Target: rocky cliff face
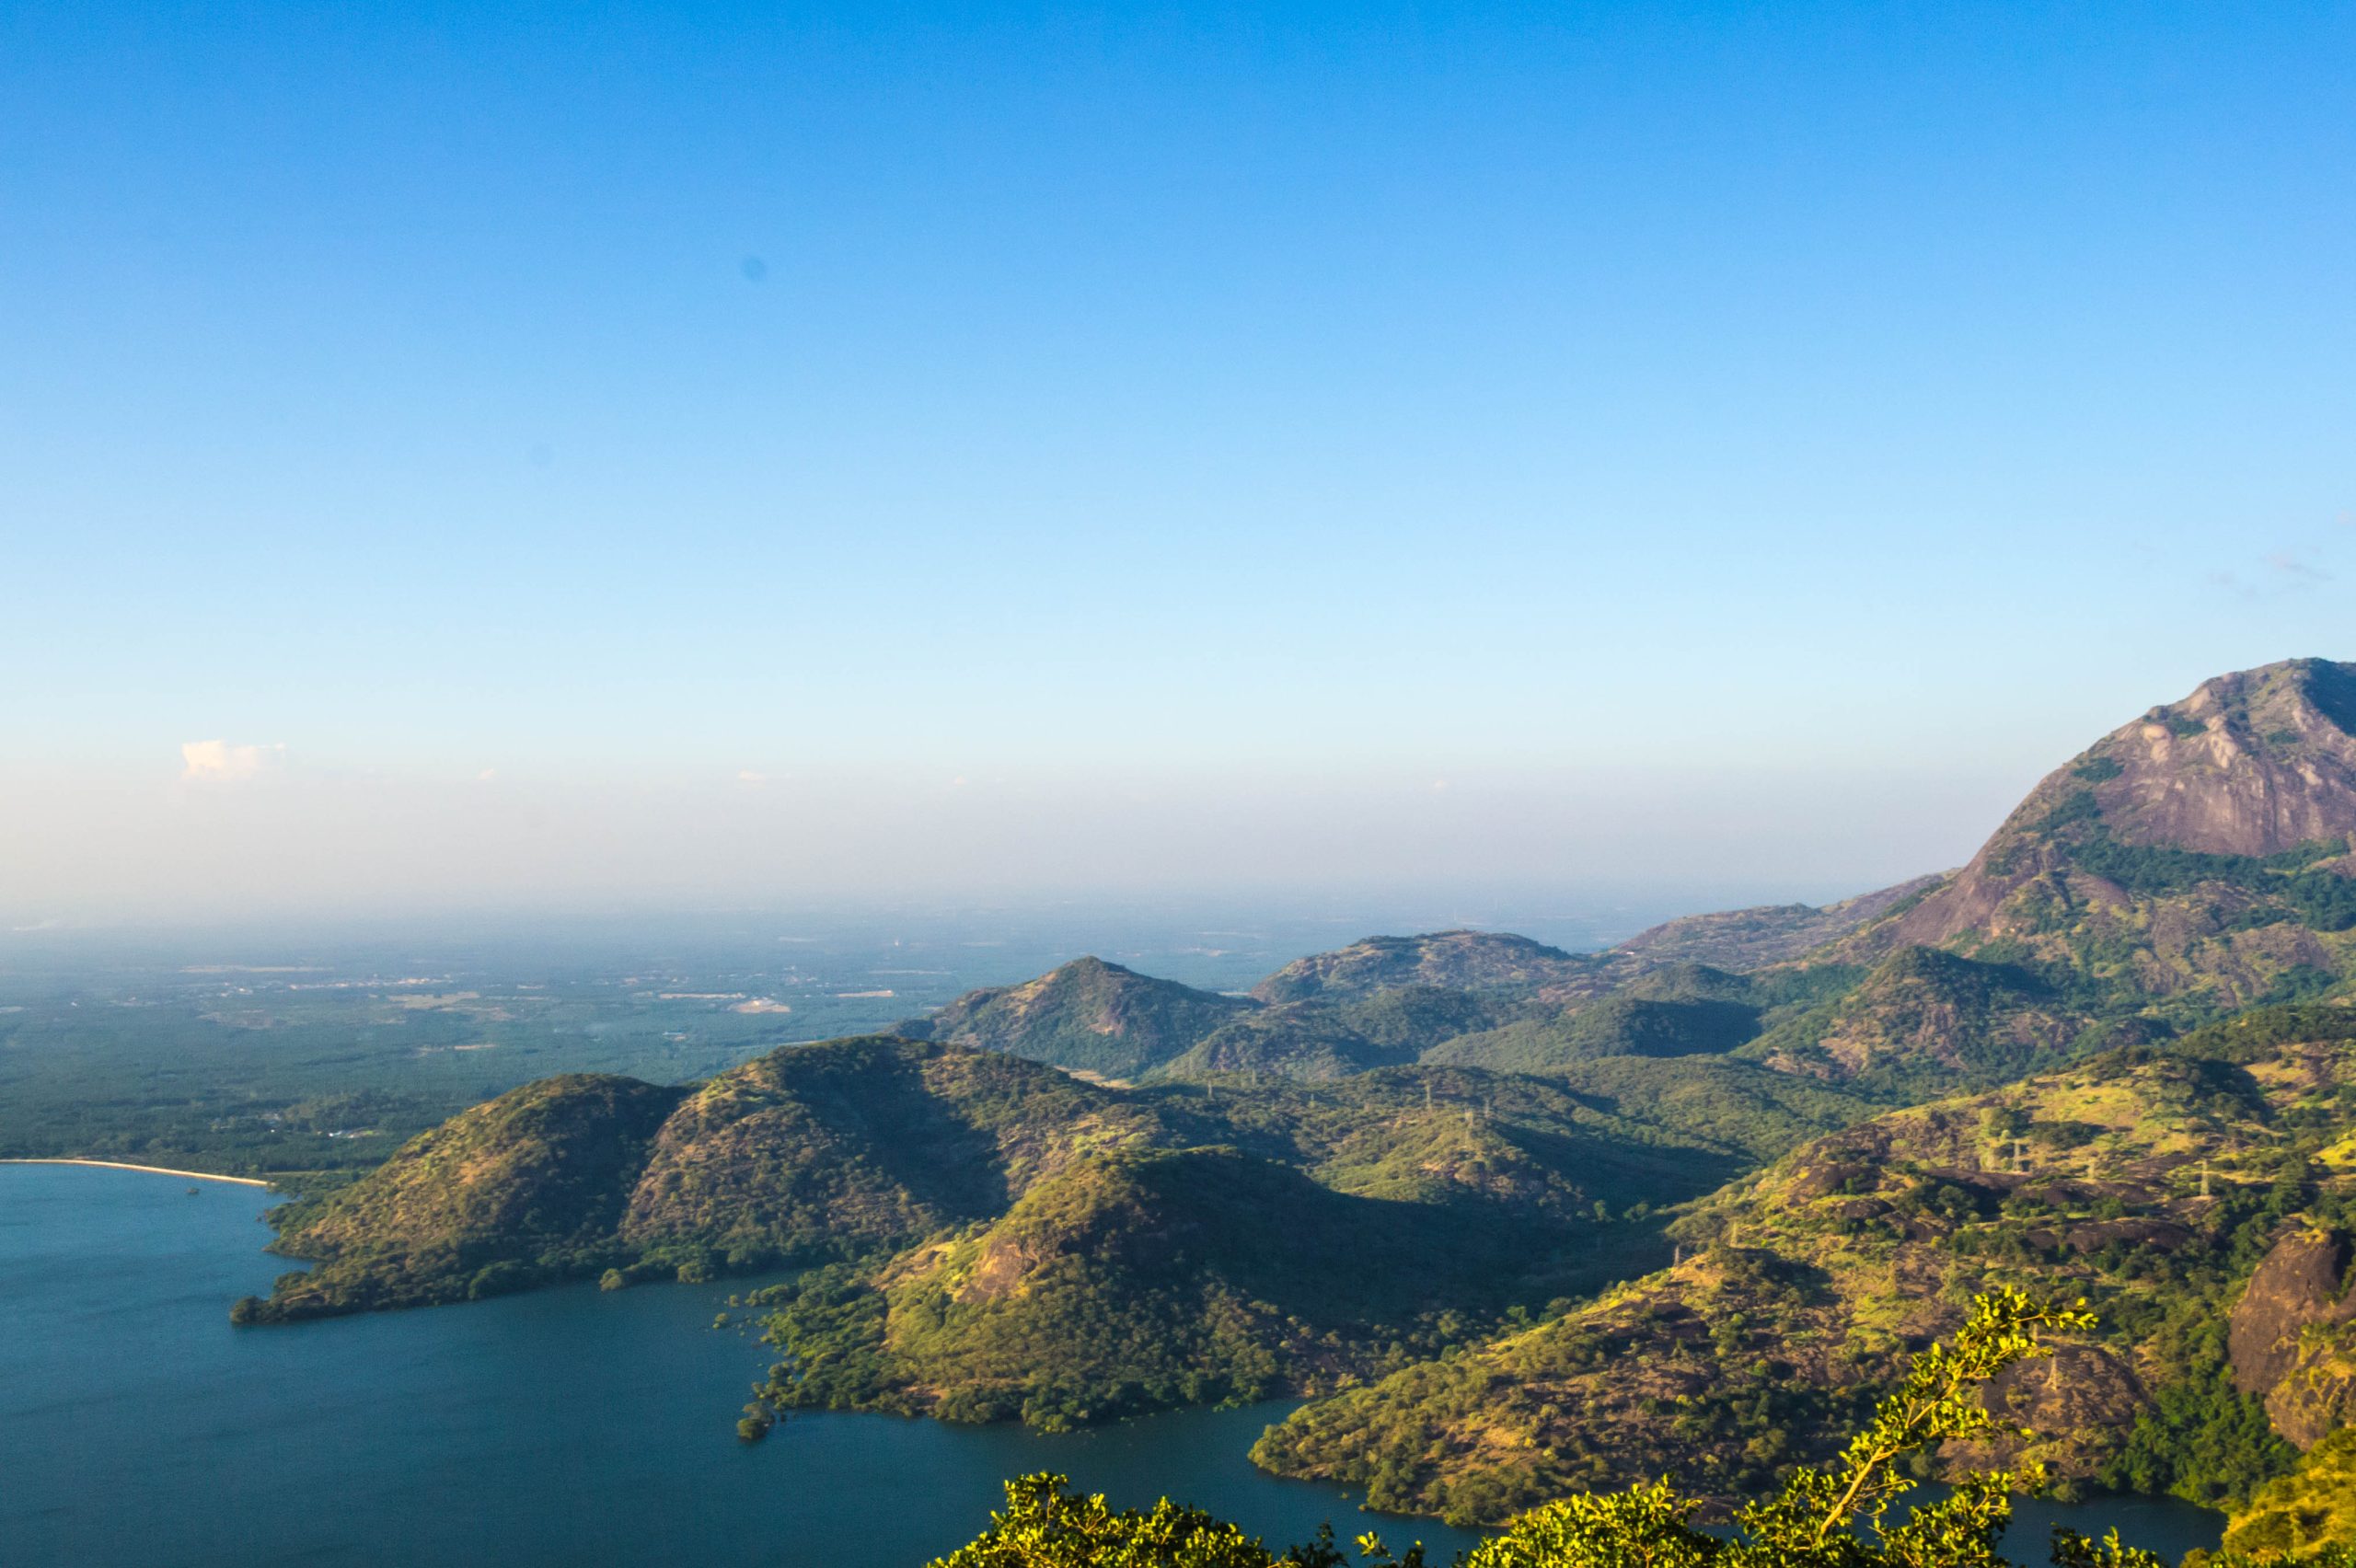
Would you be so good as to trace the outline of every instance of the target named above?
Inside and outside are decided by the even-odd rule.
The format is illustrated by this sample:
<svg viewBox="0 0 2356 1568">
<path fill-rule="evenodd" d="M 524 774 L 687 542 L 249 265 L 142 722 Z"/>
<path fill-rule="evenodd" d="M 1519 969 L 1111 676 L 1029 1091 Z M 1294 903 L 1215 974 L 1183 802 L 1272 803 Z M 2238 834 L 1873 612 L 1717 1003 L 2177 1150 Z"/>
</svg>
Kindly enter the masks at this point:
<svg viewBox="0 0 2356 1568">
<path fill-rule="evenodd" d="M 2274 1245 L 2250 1280 L 2230 1320 L 2230 1349 L 2234 1380 L 2240 1392 L 2263 1397 L 2272 1424 L 2289 1440 L 2304 1450 L 2356 1416 L 2356 1272 L 2350 1272 L 2351 1239 L 2337 1230 L 2300 1225 Z"/>
<path fill-rule="evenodd" d="M 2202 855 L 2266 858 L 2356 834 L 2356 665 L 2309 658 L 2212 678 L 2181 701 L 2157 708 L 2117 730 L 2042 781 L 1955 880 L 1879 930 L 1883 946 L 1943 943 L 1990 926 L 2014 893 L 2040 877 L 2079 875 L 2085 894 L 2100 895 L 2103 879 L 2056 829 L 2056 817 L 2085 795 L 2105 836 L 2123 846 L 2178 849 Z M 2343 842 L 2338 868 L 2350 869 Z"/>
<path fill-rule="evenodd" d="M 2096 797 L 2114 833 L 2128 843 L 2172 846 L 2218 855 L 2270 856 L 2349 833 L 2356 820 L 2356 665 L 2307 659 L 2217 677 L 2177 704 L 2155 710 L 2106 740 L 2094 754 L 2119 767 L 2119 776 L 2096 784 Z"/>
</svg>

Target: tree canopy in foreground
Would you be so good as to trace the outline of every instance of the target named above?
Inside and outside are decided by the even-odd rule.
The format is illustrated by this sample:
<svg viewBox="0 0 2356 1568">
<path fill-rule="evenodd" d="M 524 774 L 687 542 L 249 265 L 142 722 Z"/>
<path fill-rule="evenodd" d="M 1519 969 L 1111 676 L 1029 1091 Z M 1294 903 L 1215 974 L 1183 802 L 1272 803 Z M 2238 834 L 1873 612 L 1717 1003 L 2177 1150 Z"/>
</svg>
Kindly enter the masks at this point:
<svg viewBox="0 0 2356 1568">
<path fill-rule="evenodd" d="M 1730 1535 L 1711 1534 L 1692 1524 L 1698 1505 L 1666 1479 L 1609 1493 L 1575 1495 L 1523 1513 L 1462 1560 L 1463 1568 L 2014 1568 L 2001 1549 L 2015 1493 L 2034 1491 L 2043 1480 L 2037 1464 L 1978 1470 L 1961 1477 L 1944 1498 L 1903 1512 L 1896 1506 L 1914 1488 L 1907 1460 L 1945 1445 L 2009 1435 L 1979 1396 L 1990 1380 L 2017 1361 L 2051 1355 L 2047 1336 L 2092 1329 L 2092 1314 L 2039 1302 L 2015 1289 L 2000 1288 L 1980 1296 L 1961 1330 L 1916 1356 L 1904 1380 L 1831 1463 L 1795 1470 L 1777 1493 L 1739 1509 Z M 1276 1554 L 1232 1524 L 1164 1500 L 1149 1510 L 1112 1510 L 1103 1496 L 1072 1494 L 1064 1477 L 1038 1474 L 1008 1482 L 1008 1505 L 981 1537 L 936 1562 L 932 1568 L 1347 1568 L 1352 1557 L 1326 1532 Z M 2161 1558 L 2108 1537 L 2099 1542 L 2061 1528 L 2049 1550 L 2054 1568 L 2168 1568 Z M 2298 1552 L 2232 1553 L 2209 1560 L 2208 1568 L 2296 1563 L 2301 1568 L 2356 1568 L 2356 1546 L 2341 1542 Z M 1373 1568 L 1426 1568 L 1420 1545 L 1396 1555 L 1371 1533 L 1357 1539 L 1358 1560 Z"/>
</svg>

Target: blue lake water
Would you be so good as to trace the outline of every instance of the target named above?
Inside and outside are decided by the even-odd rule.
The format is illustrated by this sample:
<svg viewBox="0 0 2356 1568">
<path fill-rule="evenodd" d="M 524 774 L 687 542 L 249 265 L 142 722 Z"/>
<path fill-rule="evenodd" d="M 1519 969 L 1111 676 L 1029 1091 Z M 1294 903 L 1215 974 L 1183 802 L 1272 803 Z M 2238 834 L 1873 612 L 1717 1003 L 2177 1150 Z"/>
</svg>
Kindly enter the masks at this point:
<svg viewBox="0 0 2356 1568">
<path fill-rule="evenodd" d="M 226 1309 L 286 1265 L 263 1254 L 265 1192 L 133 1172 L 35 1166 L 0 1169 L 0 1564 L 70 1568 L 391 1564 L 537 1568 L 542 1564 L 828 1564 L 830 1568 L 913 1568 L 978 1532 L 1009 1475 L 1055 1469 L 1126 1505 L 1169 1494 L 1210 1508 L 1278 1544 L 1304 1539 L 1326 1518 L 1346 1538 L 1373 1524 L 1395 1545 L 1419 1538 L 1449 1553 L 1472 1539 L 1428 1521 L 1369 1520 L 1340 1490 L 1264 1476 L 1242 1457 L 1253 1437 L 1288 1407 L 1179 1412 L 1068 1436 L 867 1416 L 793 1416 L 757 1447 L 735 1440 L 733 1418 L 768 1358 L 756 1342 L 710 1327 L 728 1287 L 570 1288 L 471 1305 L 269 1329 L 232 1329 Z M 2079 1510 L 2025 1505 L 2014 1538 L 2023 1559 L 2038 1562 L 2049 1520 L 2119 1522 L 2128 1540 L 2170 1554 L 2217 1542 L 2217 1516 L 2168 1502 L 2109 1499 Z"/>
</svg>

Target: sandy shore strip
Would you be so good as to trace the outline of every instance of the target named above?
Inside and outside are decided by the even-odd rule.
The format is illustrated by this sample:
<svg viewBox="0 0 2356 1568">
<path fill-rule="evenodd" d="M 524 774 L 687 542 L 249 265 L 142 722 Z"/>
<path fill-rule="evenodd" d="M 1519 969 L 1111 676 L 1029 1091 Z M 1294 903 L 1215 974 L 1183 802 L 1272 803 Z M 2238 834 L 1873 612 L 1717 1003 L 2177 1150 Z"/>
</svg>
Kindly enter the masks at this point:
<svg viewBox="0 0 2356 1568">
<path fill-rule="evenodd" d="M 99 1159 L 71 1158 L 49 1158 L 45 1159 L 0 1159 L 0 1164 L 29 1164 L 80 1166 L 148 1172 L 189 1179 L 268 1188 L 272 1182 L 265 1180 Z"/>
</svg>

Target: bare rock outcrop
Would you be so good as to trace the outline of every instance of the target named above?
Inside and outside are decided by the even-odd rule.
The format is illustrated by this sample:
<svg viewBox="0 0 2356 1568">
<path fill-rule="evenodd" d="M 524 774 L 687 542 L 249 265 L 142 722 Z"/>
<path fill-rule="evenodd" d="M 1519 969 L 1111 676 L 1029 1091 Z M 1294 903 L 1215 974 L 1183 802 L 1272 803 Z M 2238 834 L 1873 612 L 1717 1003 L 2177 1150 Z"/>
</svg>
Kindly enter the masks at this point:
<svg viewBox="0 0 2356 1568">
<path fill-rule="evenodd" d="M 2271 1422 L 2286 1439 L 2304 1449 L 2356 1414 L 2356 1272 L 2350 1271 L 2351 1239 L 2337 1230 L 2302 1225 L 2278 1240 L 2253 1275 L 2229 1321 L 2229 1350 L 2235 1385 L 2242 1393 L 2263 1397 Z"/>
<path fill-rule="evenodd" d="M 2045 828 L 2073 800 L 2089 795 L 2105 830 L 2122 845 L 2167 847 L 2216 856 L 2269 856 L 2356 834 L 2356 664 L 2304 658 L 2212 678 L 2180 702 L 2157 708 L 2116 731 L 2042 781 L 1966 868 L 1944 887 L 1866 935 L 1882 951 L 1910 944 L 1936 945 L 1991 924 L 2015 891 L 2041 875 L 2072 871 L 2070 851 Z"/>
</svg>

